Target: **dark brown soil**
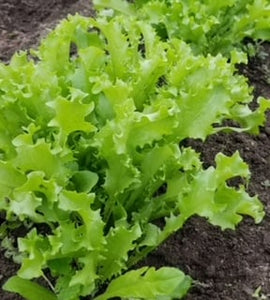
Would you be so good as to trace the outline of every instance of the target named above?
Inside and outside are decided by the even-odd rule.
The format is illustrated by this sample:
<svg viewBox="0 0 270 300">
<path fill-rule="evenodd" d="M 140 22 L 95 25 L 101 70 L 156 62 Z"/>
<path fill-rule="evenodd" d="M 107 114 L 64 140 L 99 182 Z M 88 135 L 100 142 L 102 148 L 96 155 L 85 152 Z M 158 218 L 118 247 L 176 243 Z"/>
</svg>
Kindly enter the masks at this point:
<svg viewBox="0 0 270 300">
<path fill-rule="evenodd" d="M 46 35 L 49 29 L 54 27 L 54 25 L 58 23 L 59 20 L 65 17 L 69 14 L 80 13 L 84 15 L 89 15 L 93 14 L 91 2 L 90 0 L 44 0 L 0 0 L 0 60 L 4 61 L 8 60 L 15 51 L 27 49 L 36 45 L 42 36 Z"/>
<path fill-rule="evenodd" d="M 214 157 L 217 152 L 221 151 L 226 154 L 231 154 L 238 149 L 242 156 L 250 165 L 252 176 L 249 188 L 251 194 L 257 194 L 265 205 L 266 216 L 262 224 L 256 225 L 251 219 L 245 218 L 235 231 L 228 230 L 223 232 L 219 229 L 208 224 L 203 218 L 193 218 L 187 222 L 184 229 L 174 235 L 163 245 L 146 259 L 147 264 L 158 266 L 168 265 L 178 267 L 197 280 L 186 299 L 191 300 L 244 300 L 255 299 L 252 295 L 258 287 L 261 287 L 261 299 L 270 299 L 270 181 L 270 114 L 268 114 L 268 120 L 265 128 L 261 128 L 261 133 L 255 137 L 245 134 L 219 134 L 211 137 L 204 143 L 197 141 L 189 141 L 189 144 L 202 153 L 202 157 L 206 166 L 214 164 Z M 25 49 L 36 45 L 41 37 L 61 19 L 69 13 L 79 12 L 87 15 L 92 14 L 90 0 L 84 0 L 0 0 L 0 60 L 7 61 L 16 50 Z M 260 95 L 270 98 L 270 44 L 263 44 L 258 58 L 252 59 L 247 67 L 241 67 L 241 72 L 249 78 L 250 82 L 255 88 L 255 97 Z M 15 274 L 17 267 L 14 263 L 4 257 L 4 252 L 0 251 L 0 286 L 4 283 L 9 276 Z M 0 300 L 14 300 L 22 298 L 0 291 Z"/>
</svg>

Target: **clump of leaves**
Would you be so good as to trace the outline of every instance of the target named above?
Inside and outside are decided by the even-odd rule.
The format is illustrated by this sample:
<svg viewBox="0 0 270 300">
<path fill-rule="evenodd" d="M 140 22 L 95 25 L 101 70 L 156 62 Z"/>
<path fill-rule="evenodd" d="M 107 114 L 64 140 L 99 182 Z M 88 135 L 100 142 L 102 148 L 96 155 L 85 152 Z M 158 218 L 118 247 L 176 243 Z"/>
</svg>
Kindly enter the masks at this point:
<svg viewBox="0 0 270 300">
<path fill-rule="evenodd" d="M 270 13 L 270 4 L 269 0 L 226 0 L 221 2 L 205 0 L 184 0 L 180 1 L 172 0 L 137 0 L 129 4 L 124 0 L 93 0 L 98 8 L 112 8 L 115 13 L 119 12 L 122 14 L 138 16 L 149 23 L 155 28 L 158 35 L 163 39 L 179 38 L 190 44 L 194 52 L 198 54 L 209 54 L 216 55 L 220 53 L 228 57 L 235 48 L 242 49 L 247 49 L 243 43 L 246 38 L 254 40 L 270 40 L 270 29 L 269 25 Z"/>
<path fill-rule="evenodd" d="M 264 214 L 262 205 L 257 197 L 248 196 L 243 185 L 236 189 L 226 183 L 231 178 L 240 176 L 247 182 L 251 173 L 237 151 L 231 158 L 219 153 L 216 157 L 216 166 L 203 169 L 199 154 L 190 148 L 178 146 L 185 138 L 204 138 L 221 130 L 249 131 L 256 134 L 264 121 L 264 113 L 270 105 L 266 99 L 259 97 L 257 110 L 251 111 L 248 105 L 252 100 L 251 90 L 244 77 L 236 74 L 235 64 L 243 60 L 243 55 L 235 51 L 230 63 L 221 55 L 195 55 L 189 45 L 179 38 L 161 39 L 154 27 L 134 16 L 128 18 L 121 15 L 112 18 L 101 14 L 97 19 L 87 18 L 77 15 L 63 21 L 42 43 L 39 49 L 29 57 L 23 52 L 14 55 L 9 65 L 0 64 L 0 209 L 6 213 L 6 224 L 15 220 L 29 224 L 29 232 L 18 240 L 18 248 L 23 257 L 18 275 L 6 282 L 5 289 L 17 292 L 29 300 L 40 298 L 76 300 L 83 296 L 90 296 L 94 299 L 107 299 L 113 297 L 140 299 L 180 299 L 191 285 L 191 279 L 175 268 L 142 268 L 138 270 L 126 271 L 181 227 L 191 215 L 200 215 L 222 228 L 234 228 L 241 220 L 243 215 L 248 215 L 260 222 Z M 46 290 L 31 280 L 47 276 L 54 279 L 49 284 L 53 291 Z M 223 126 L 224 120 L 235 120 L 240 125 L 235 128 Z M 154 222 L 164 218 L 165 226 L 161 229 Z M 102 296 L 100 288 L 110 283 Z M 45 226 L 47 231 L 38 230 L 39 226 Z M 76 53 L 70 54 L 70 48 L 76 48 Z"/>
</svg>

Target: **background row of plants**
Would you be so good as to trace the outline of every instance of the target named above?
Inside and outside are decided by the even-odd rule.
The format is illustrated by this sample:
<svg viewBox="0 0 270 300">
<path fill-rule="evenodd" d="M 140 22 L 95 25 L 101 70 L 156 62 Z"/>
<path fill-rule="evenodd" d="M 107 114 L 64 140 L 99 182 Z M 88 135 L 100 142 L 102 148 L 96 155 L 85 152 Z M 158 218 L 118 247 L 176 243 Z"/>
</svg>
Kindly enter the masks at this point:
<svg viewBox="0 0 270 300">
<path fill-rule="evenodd" d="M 255 100 L 246 78 L 238 74 L 237 64 L 247 63 L 247 56 L 256 53 L 256 41 L 270 40 L 270 1 L 195 1 L 157 0 L 128 2 L 117 0 L 95 0 L 94 4 L 98 12 L 95 18 L 72 16 L 65 20 L 43 40 L 37 51 L 15 53 L 8 65 L 0 64 L 0 210 L 4 212 L 6 220 L 1 226 L 1 242 L 21 265 L 18 273 L 5 284 L 4 289 L 19 293 L 28 300 L 42 299 L 77 300 L 85 297 L 98 300 L 119 297 L 123 299 L 179 299 L 185 295 L 193 281 L 178 269 L 165 267 L 158 269 L 144 267 L 136 270 L 136 264 L 182 226 L 193 215 L 200 215 L 223 229 L 236 227 L 244 215 L 252 216 L 257 224 L 264 216 L 262 205 L 257 197 L 251 197 L 246 191 L 250 175 L 248 167 L 237 152 L 230 157 L 217 153 L 215 167 L 204 168 L 199 153 L 184 144 L 187 138 L 205 139 L 212 134 L 221 131 L 245 131 L 256 134 L 264 123 L 265 112 L 270 106 L 269 100 L 262 98 Z M 25 234 L 14 243 L 10 243 L 13 229 L 23 226 Z M 242 184 L 235 188 L 227 183 L 234 177 L 242 177 Z M 36 282 L 37 277 L 46 280 L 48 288 L 43 287 Z"/>
</svg>

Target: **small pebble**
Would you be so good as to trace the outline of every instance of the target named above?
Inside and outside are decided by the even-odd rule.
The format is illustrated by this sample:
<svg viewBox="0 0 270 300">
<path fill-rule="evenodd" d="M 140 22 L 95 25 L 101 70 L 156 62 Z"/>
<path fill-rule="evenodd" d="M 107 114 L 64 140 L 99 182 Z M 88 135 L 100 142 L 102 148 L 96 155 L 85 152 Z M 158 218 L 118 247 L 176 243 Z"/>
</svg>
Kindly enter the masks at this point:
<svg viewBox="0 0 270 300">
<path fill-rule="evenodd" d="M 215 275 L 216 269 L 214 265 L 209 265 L 206 269 L 206 273 L 208 277 L 213 277 Z"/>
</svg>

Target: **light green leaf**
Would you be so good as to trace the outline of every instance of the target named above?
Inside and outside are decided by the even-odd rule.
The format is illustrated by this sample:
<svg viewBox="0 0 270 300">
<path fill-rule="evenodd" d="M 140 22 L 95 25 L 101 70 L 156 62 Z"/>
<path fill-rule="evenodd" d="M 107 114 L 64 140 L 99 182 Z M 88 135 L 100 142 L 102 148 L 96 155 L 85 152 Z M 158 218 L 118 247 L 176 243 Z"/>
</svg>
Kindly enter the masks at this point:
<svg viewBox="0 0 270 300">
<path fill-rule="evenodd" d="M 96 280 L 100 277 L 97 274 L 97 270 L 99 263 L 102 258 L 99 252 L 95 251 L 90 253 L 86 256 L 78 259 L 79 264 L 82 266 L 74 275 L 71 279 L 70 283 L 69 284 L 70 287 L 75 286 L 80 286 L 81 290 L 81 295 L 84 296 L 90 295 L 95 289 L 95 284 Z"/>
<path fill-rule="evenodd" d="M 120 274 L 122 270 L 126 269 L 126 263 L 128 259 L 128 253 L 134 249 L 136 245 L 135 242 L 142 234 L 140 226 L 136 223 L 134 226 L 129 229 L 125 226 L 121 225 L 111 229 L 106 237 L 106 243 L 105 252 L 103 253 L 104 259 L 102 263 L 102 267 L 100 271 L 102 277 L 104 278 L 111 279 L 113 275 Z M 121 247 L 118 246 L 121 245 Z"/>
<path fill-rule="evenodd" d="M 84 171 L 79 171 L 74 173 L 71 180 L 74 184 L 77 191 L 80 192 L 90 192 L 93 187 L 95 186 L 98 181 L 98 176 L 97 174 L 87 170 L 82 170 Z"/>
<path fill-rule="evenodd" d="M 78 212 L 82 219 L 83 223 L 79 226 L 68 224 L 63 223 L 62 228 L 58 231 L 59 236 L 56 240 L 59 238 L 60 240 L 64 239 L 62 242 L 63 247 L 63 251 L 67 251 L 71 252 L 77 249 L 83 248 L 87 249 L 91 251 L 97 249 L 102 251 L 105 241 L 103 231 L 104 227 L 104 223 L 98 210 L 95 211 L 91 209 L 91 205 L 94 199 L 94 194 L 79 193 L 71 191 L 64 191 L 59 195 L 59 206 L 62 210 L 71 212 L 73 211 Z M 69 242 L 73 243 L 73 247 L 71 247 L 66 243 L 65 239 L 68 239 L 68 231 L 70 226 L 73 227 L 70 237 L 72 237 L 72 231 L 73 233 L 73 239 Z M 93 236 L 93 231 L 95 233 Z"/>
<path fill-rule="evenodd" d="M 0 208 L 4 208 L 5 205 L 3 201 L 5 197 L 9 197 L 11 192 L 15 187 L 19 186 L 25 182 L 26 180 L 26 176 L 13 167 L 13 165 L 9 162 L 0 161 Z"/>
<path fill-rule="evenodd" d="M 50 250 L 50 247 L 47 239 L 44 238 L 40 235 L 38 235 L 36 229 L 32 229 L 25 238 L 18 238 L 18 247 L 21 252 L 29 254 L 23 259 L 21 267 L 18 272 L 18 274 L 21 278 L 28 279 L 37 278 L 43 275 L 42 269 L 46 264 L 46 260 L 43 254 L 45 251 Z"/>
<path fill-rule="evenodd" d="M 16 148 L 17 152 L 17 156 L 14 158 L 13 163 L 17 168 L 27 173 L 33 171 L 43 171 L 48 178 L 55 177 L 62 181 L 66 177 L 62 177 L 67 174 L 67 170 L 63 164 L 67 159 L 60 158 L 59 155 L 53 153 L 53 151 L 48 143 L 43 140 L 34 145 L 27 144 L 21 145 Z"/>
<path fill-rule="evenodd" d="M 264 215 L 262 204 L 258 200 L 256 197 L 251 197 L 245 192 L 243 186 L 238 190 L 228 187 L 226 181 L 231 178 L 238 176 L 245 178 L 249 176 L 249 172 L 247 166 L 240 157 L 237 151 L 233 156 L 229 157 L 221 154 L 217 154 L 216 161 L 217 165 L 216 169 L 211 167 L 198 173 L 194 178 L 190 185 L 189 193 L 181 199 L 179 199 L 179 208 L 181 213 L 185 218 L 195 214 L 208 218 L 213 224 L 221 226 L 223 228 L 221 229 L 230 228 L 234 229 L 236 225 L 242 220 L 242 214 L 246 214 L 252 216 L 258 223 Z"/>
<path fill-rule="evenodd" d="M 214 214 L 208 219 L 212 224 L 217 225 L 224 229 L 228 228 L 235 229 L 235 225 L 236 225 L 243 219 L 242 215 L 248 215 L 254 218 L 256 223 L 260 223 L 265 215 L 263 206 L 257 197 L 250 197 L 245 191 L 243 186 L 238 190 L 225 186 L 219 188 L 216 194 L 215 198 L 215 202 L 219 205 L 223 205 L 223 208 L 218 212 Z"/>
<path fill-rule="evenodd" d="M 27 300 L 57 300 L 57 296 L 53 293 L 48 290 L 37 283 L 21 278 L 17 276 L 13 276 L 4 284 L 3 289 L 7 291 L 17 293 L 19 294 Z"/>
<path fill-rule="evenodd" d="M 72 132 L 82 130 L 80 131 L 90 132 L 95 130 L 95 127 L 90 123 L 85 120 L 86 116 L 87 116 L 93 111 L 94 107 L 94 103 L 88 104 L 84 104 L 74 98 L 73 101 L 64 99 L 60 97 L 53 102 L 47 104 L 54 109 L 56 114 L 55 118 L 50 121 L 49 126 L 59 126 L 63 134 L 67 135 Z"/>
<path fill-rule="evenodd" d="M 115 10 L 128 15 L 132 14 L 132 10 L 130 6 L 131 5 L 128 5 L 127 1 L 123 0 L 94 0 L 93 2 L 95 6 L 97 9 L 106 8 L 111 8 Z"/>
<path fill-rule="evenodd" d="M 95 300 L 105 300 L 114 297 L 147 299 L 147 300 L 159 298 L 157 297 L 167 296 L 167 299 L 181 299 L 185 295 L 191 284 L 191 280 L 190 277 L 186 276 L 179 270 L 175 268 L 169 268 L 165 267 L 158 269 L 143 267 L 143 268 L 125 273 L 125 274 L 113 280 L 109 285 L 105 293 L 95 298 Z"/>
</svg>

